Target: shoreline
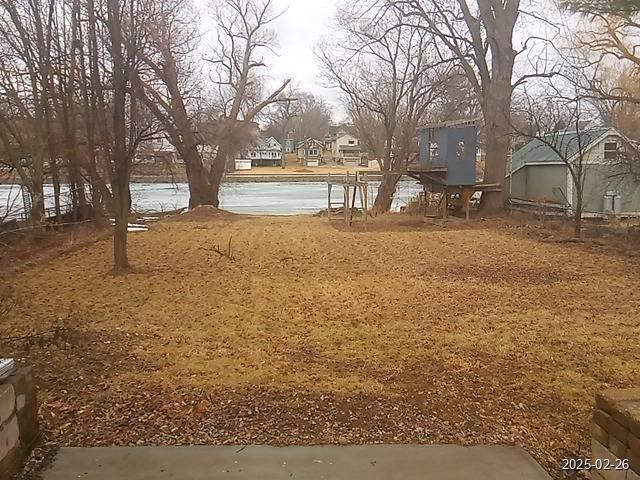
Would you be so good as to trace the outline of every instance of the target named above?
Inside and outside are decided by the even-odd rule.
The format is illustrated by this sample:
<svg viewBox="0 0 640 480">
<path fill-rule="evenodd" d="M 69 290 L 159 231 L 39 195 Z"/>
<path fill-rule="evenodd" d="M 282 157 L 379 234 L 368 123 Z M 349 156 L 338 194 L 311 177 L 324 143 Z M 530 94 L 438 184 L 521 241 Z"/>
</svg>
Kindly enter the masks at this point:
<svg viewBox="0 0 640 480">
<path fill-rule="evenodd" d="M 323 183 L 327 181 L 329 177 L 329 173 L 317 173 L 284 173 L 280 174 L 268 173 L 236 173 L 228 174 L 223 177 L 222 183 L 302 183 L 306 182 L 315 183 Z M 173 184 L 184 183 L 189 183 L 185 175 L 177 175 L 173 176 L 159 175 L 133 175 L 130 180 L 131 184 L 150 183 L 158 184 L 167 183 Z M 370 181 L 381 181 L 383 174 L 378 171 L 364 171 Z M 0 185 L 21 185 L 20 179 L 1 179 Z M 331 176 L 335 178 L 346 175 L 346 171 L 343 173 L 331 172 Z M 356 172 L 348 172 L 353 176 Z M 46 183 L 51 183 L 50 178 Z"/>
<path fill-rule="evenodd" d="M 330 175 L 321 173 L 305 173 L 303 174 L 229 174 L 223 177 L 222 183 L 300 183 L 306 182 L 319 183 L 325 183 L 328 179 Z M 188 183 L 186 178 L 172 178 L 153 176 L 136 176 L 131 178 L 131 183 Z M 379 172 L 367 172 L 368 179 L 374 181 L 380 181 L 383 175 Z M 339 177 L 339 174 L 332 174 L 332 177 Z"/>
</svg>

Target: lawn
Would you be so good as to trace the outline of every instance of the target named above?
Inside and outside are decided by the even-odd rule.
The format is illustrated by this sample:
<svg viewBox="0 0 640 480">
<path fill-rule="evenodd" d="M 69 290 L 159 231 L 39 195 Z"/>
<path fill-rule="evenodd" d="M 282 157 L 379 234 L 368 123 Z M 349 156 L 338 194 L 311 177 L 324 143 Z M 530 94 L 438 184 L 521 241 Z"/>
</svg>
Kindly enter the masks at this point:
<svg viewBox="0 0 640 480">
<path fill-rule="evenodd" d="M 513 443 L 524 447 L 557 477 L 560 458 L 588 455 L 590 415 L 595 392 L 602 387 L 636 387 L 640 378 L 640 262 L 597 246 L 545 243 L 525 231 L 492 224 L 441 228 L 400 219 L 372 226 L 373 233 L 351 232 L 329 225 L 326 219 L 303 217 L 196 216 L 189 221 L 164 221 L 147 232 L 130 236 L 130 252 L 135 271 L 124 278 L 110 275 L 111 240 L 102 240 L 15 275 L 8 280 L 17 304 L 0 326 L 0 336 L 19 336 L 35 332 L 46 335 L 0 344 L 0 353 L 16 355 L 36 367 L 40 384 L 41 412 L 47 440 L 62 445 L 229 443 L 308 444 L 341 443 Z M 227 249 L 230 239 L 234 261 L 215 252 Z"/>
</svg>

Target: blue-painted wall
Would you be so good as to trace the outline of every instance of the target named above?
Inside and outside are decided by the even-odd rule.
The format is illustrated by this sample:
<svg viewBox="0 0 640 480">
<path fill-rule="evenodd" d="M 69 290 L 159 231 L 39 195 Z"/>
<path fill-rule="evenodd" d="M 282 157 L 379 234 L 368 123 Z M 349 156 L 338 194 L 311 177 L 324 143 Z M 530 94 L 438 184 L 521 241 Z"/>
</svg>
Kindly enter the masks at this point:
<svg viewBox="0 0 640 480">
<path fill-rule="evenodd" d="M 420 130 L 420 165 L 423 170 L 432 167 L 447 167 L 447 184 L 464 186 L 476 184 L 477 129 L 473 127 L 447 127 L 433 130 L 433 140 L 437 145 L 437 158 L 431 158 L 431 150 L 429 142 L 429 129 Z"/>
</svg>

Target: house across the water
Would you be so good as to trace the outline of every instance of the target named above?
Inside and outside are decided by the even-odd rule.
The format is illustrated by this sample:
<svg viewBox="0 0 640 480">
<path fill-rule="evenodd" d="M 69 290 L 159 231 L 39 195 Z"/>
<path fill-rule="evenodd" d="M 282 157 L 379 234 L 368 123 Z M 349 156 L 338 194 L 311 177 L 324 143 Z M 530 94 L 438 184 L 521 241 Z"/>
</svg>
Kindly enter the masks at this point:
<svg viewBox="0 0 640 480">
<path fill-rule="evenodd" d="M 316 139 L 308 138 L 299 143 L 297 147 L 297 154 L 299 162 L 304 166 L 311 167 L 316 167 L 320 165 L 325 152 L 325 143 Z"/>
<path fill-rule="evenodd" d="M 246 158 L 250 159 L 252 166 L 256 167 L 265 166 L 277 166 L 281 165 L 282 157 L 282 146 L 273 136 L 266 139 L 261 138 L 257 140 L 256 144 L 248 148 Z"/>
<path fill-rule="evenodd" d="M 545 141 L 534 139 L 513 154 L 507 168 L 506 186 L 513 205 L 540 204 L 571 212 L 577 201 L 575 183 L 567 164 L 577 165 L 582 160 L 584 174 L 582 179 L 584 186 L 583 201 L 585 217 L 601 217 L 613 214 L 626 217 L 640 216 L 640 178 L 632 173 L 628 163 L 639 160 L 637 147 L 614 128 L 594 127 L 579 130 L 556 132 L 545 137 Z"/>
<path fill-rule="evenodd" d="M 330 133 L 325 139 L 325 146 L 331 153 L 331 158 L 334 162 L 349 167 L 355 167 L 360 166 L 362 159 L 362 149 L 354 127 L 341 125 L 332 127 Z"/>
</svg>

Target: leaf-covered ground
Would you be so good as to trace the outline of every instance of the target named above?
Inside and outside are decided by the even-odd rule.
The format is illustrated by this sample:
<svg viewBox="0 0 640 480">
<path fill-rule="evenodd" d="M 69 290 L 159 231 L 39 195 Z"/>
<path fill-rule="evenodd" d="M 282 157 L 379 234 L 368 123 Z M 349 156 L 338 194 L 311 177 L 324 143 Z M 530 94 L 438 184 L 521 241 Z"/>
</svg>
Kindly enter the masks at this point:
<svg viewBox="0 0 640 480">
<path fill-rule="evenodd" d="M 636 387 L 640 378 L 640 262 L 594 246 L 543 243 L 506 228 L 440 228 L 402 220 L 372 226 L 372 233 L 352 232 L 330 226 L 326 219 L 301 217 L 237 217 L 229 215 L 195 215 L 190 222 L 161 222 L 149 232 L 130 236 L 130 252 L 135 271 L 124 278 L 110 275 L 111 241 L 106 239 L 9 278 L 16 307 L 0 326 L 0 337 L 45 333 L 40 337 L 0 344 L 0 354 L 16 355 L 35 367 L 39 378 L 42 420 L 48 441 L 73 446 L 121 445 L 263 443 L 278 444 L 369 443 L 514 443 L 523 447 L 560 479 L 559 459 L 588 455 L 590 417 L 595 391 L 601 387 Z M 229 247 L 235 262 L 215 252 Z"/>
</svg>

